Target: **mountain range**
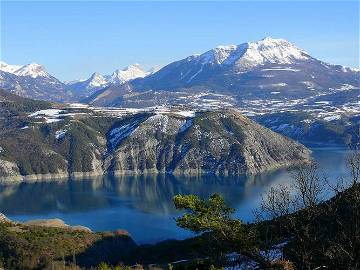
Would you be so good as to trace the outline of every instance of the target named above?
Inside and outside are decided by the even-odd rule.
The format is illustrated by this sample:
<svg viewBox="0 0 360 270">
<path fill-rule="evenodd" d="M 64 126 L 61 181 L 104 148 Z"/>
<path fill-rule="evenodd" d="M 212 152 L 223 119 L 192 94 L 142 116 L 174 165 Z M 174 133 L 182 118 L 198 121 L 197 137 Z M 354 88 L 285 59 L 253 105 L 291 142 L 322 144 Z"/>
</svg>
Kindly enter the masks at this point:
<svg viewBox="0 0 360 270">
<path fill-rule="evenodd" d="M 148 71 L 144 71 L 139 64 L 136 64 L 125 67 L 123 70 L 118 69 L 114 71 L 111 75 L 102 75 L 96 72 L 92 74 L 90 78 L 86 80 L 81 80 L 69 82 L 65 83 L 72 91 L 76 96 L 80 98 L 87 97 L 93 94 L 97 91 L 110 85 L 121 85 L 131 80 L 138 78 L 143 78 L 149 75 L 158 70 L 157 68 L 153 68 Z"/>
<path fill-rule="evenodd" d="M 360 73 L 357 69 L 326 63 L 318 59 L 286 40 L 267 37 L 255 42 L 249 42 L 238 45 L 219 46 L 201 54 L 192 55 L 178 61 L 173 62 L 159 69 L 145 71 L 137 64 L 115 71 L 109 75 L 94 74 L 88 79 L 69 82 L 62 82 L 49 74 L 43 66 L 34 63 L 22 66 L 14 66 L 1 62 L 0 75 L 0 88 L 21 96 L 44 100 L 70 103 L 77 102 L 86 103 L 92 106 L 144 108 L 164 105 L 190 107 L 202 110 L 211 110 L 235 107 L 244 114 L 275 131 L 305 143 L 310 142 L 322 142 L 326 136 L 326 142 L 343 144 L 351 141 L 359 123 L 360 111 Z"/>
<path fill-rule="evenodd" d="M 193 55 L 172 63 L 164 67 L 157 72 L 143 78 L 139 78 L 117 87 L 107 87 L 86 101 L 95 105 L 105 105 L 117 106 L 139 104 L 151 100 L 155 103 L 159 96 L 166 97 L 166 102 L 190 104 L 186 97 L 194 93 L 214 93 L 228 96 L 233 99 L 233 105 L 240 105 L 262 99 L 292 100 L 309 98 L 340 91 L 359 88 L 359 70 L 326 63 L 311 56 L 288 41 L 281 39 L 266 38 L 256 42 L 250 42 L 238 45 L 220 46 L 199 55 Z"/>
<path fill-rule="evenodd" d="M 4 62 L 0 62 L 0 87 L 18 95 L 31 98 L 62 102 L 69 102 L 78 101 L 83 98 L 95 93 L 98 90 L 110 85 L 120 85 L 130 80 L 147 76 L 158 69 L 154 68 L 149 71 L 144 71 L 139 64 L 131 65 L 121 70 L 119 69 L 115 70 L 111 75 L 106 75 L 104 76 L 96 72 L 92 74 L 90 78 L 85 80 L 78 80 L 67 82 L 62 82 L 48 73 L 42 65 L 35 63 L 24 65 L 10 65 Z"/>
<path fill-rule="evenodd" d="M 43 66 L 34 63 L 22 66 L 9 65 L 1 61 L 0 76 L 0 87 L 16 94 L 32 98 L 66 102 L 80 101 L 103 106 L 133 106 L 156 105 L 165 103 L 176 104 L 187 103 L 193 94 L 205 93 L 223 95 L 232 100 L 231 104 L 246 107 L 255 100 L 269 99 L 292 100 L 313 98 L 319 96 L 359 88 L 359 70 L 338 65 L 328 64 L 311 56 L 305 51 L 283 39 L 274 39 L 268 37 L 255 42 L 249 42 L 238 45 L 219 46 L 204 53 L 190 56 L 178 61 L 173 62 L 158 70 L 145 71 L 137 64 L 128 66 L 124 69 L 115 71 L 110 75 L 102 75 L 96 72 L 88 79 L 69 82 L 61 82 L 47 72 Z"/>
</svg>

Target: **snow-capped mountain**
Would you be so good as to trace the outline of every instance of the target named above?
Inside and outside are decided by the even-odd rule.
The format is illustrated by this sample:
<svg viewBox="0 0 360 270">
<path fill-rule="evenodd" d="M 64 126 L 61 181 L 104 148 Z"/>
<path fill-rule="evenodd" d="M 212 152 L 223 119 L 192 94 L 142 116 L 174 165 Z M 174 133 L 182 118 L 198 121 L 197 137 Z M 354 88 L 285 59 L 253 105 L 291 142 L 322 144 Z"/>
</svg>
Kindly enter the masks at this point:
<svg viewBox="0 0 360 270">
<path fill-rule="evenodd" d="M 130 65 L 120 70 L 120 69 L 115 70 L 111 75 L 102 75 L 96 72 L 92 74 L 90 78 L 86 80 L 82 80 L 70 82 L 66 83 L 71 91 L 77 96 L 84 98 L 96 93 L 96 91 L 111 85 L 114 86 L 119 86 L 134 79 L 139 78 L 143 78 L 153 73 L 156 68 L 146 71 L 138 64 L 133 64 L 135 65 Z"/>
<path fill-rule="evenodd" d="M 51 76 L 45 69 L 42 65 L 36 63 L 32 63 L 21 66 L 17 65 L 11 65 L 4 63 L 6 62 L 1 62 L 0 70 L 6 72 L 11 73 L 18 76 L 29 76 L 33 78 L 41 77 L 45 77 L 50 78 Z"/>
<path fill-rule="evenodd" d="M 93 73 L 91 77 L 87 80 L 87 88 L 94 88 L 103 87 L 108 83 L 104 77 L 100 74 L 96 72 L 94 73 Z"/>
<path fill-rule="evenodd" d="M 145 103 L 150 105 L 169 104 L 197 104 L 198 95 L 209 94 L 215 97 L 233 105 L 254 109 L 267 108 L 271 105 L 280 108 L 283 101 L 296 103 L 314 99 L 320 96 L 328 96 L 343 91 L 355 91 L 359 89 L 360 75 L 359 70 L 323 62 L 310 55 L 305 51 L 290 42 L 282 39 L 267 38 L 254 42 L 249 42 L 238 45 L 219 46 L 206 52 L 189 56 L 181 60 L 173 62 L 160 69 L 144 70 L 137 64 L 115 71 L 110 75 L 102 75 L 95 73 L 88 79 L 63 83 L 48 73 L 43 66 L 34 63 L 22 66 L 9 65 L 0 61 L 0 86 L 6 90 L 25 96 L 34 98 L 61 101 L 83 101 L 103 106 L 132 105 L 141 106 Z"/>
<path fill-rule="evenodd" d="M 196 95 L 207 93 L 224 96 L 235 105 L 248 108 L 262 107 L 267 108 L 270 103 L 280 108 L 283 101 L 297 103 L 323 95 L 330 95 L 337 92 L 359 89 L 360 75 L 358 70 L 338 65 L 329 64 L 317 59 L 290 42 L 283 39 L 265 38 L 259 41 L 245 43 L 238 45 L 220 46 L 201 54 L 196 54 L 169 64 L 158 71 L 143 78 L 138 78 L 122 86 L 104 90 L 106 94 L 101 91 L 87 102 L 100 105 L 110 105 L 114 106 L 124 104 L 141 106 L 145 101 L 146 105 L 151 101 L 155 106 L 159 103 L 173 103 L 186 105 L 193 102 Z M 133 95 L 126 95 L 129 91 Z"/>
<path fill-rule="evenodd" d="M 23 66 L 17 65 L 11 65 L 6 63 L 2 61 L 0 61 L 0 71 L 8 72 L 9 73 L 13 73 L 17 70 L 21 68 Z"/>
<path fill-rule="evenodd" d="M 96 72 L 94 73 L 93 73 L 89 79 L 85 80 L 81 80 L 69 82 L 66 82 L 67 87 L 68 85 L 69 90 L 73 92 L 73 94 L 77 96 L 82 98 L 91 95 L 98 90 L 107 86 L 109 83 L 102 75 Z"/>
<path fill-rule="evenodd" d="M 42 65 L 36 63 L 32 63 L 24 65 L 10 65 L 4 62 L 0 62 L 0 88 L 16 94 L 22 96 L 37 99 L 56 101 L 70 101 L 72 98 L 72 94 L 66 90 L 66 85 L 48 73 Z"/>
<path fill-rule="evenodd" d="M 243 88 L 272 89 L 283 88 L 287 85 L 296 83 L 299 84 L 296 88 L 304 88 L 304 84 L 310 85 L 318 85 L 319 88 L 334 87 L 341 87 L 342 82 L 353 85 L 358 82 L 353 75 L 349 78 L 345 79 L 346 73 L 354 74 L 356 71 L 344 67 L 327 64 L 312 57 L 308 54 L 291 43 L 283 39 L 265 38 L 256 42 L 250 42 L 238 45 L 222 46 L 217 47 L 200 55 L 193 55 L 179 61 L 169 64 L 158 72 L 148 77 L 141 81 L 141 85 L 151 89 L 155 87 L 169 90 L 177 88 L 186 88 L 204 84 L 209 88 L 214 88 L 238 92 Z"/>
<path fill-rule="evenodd" d="M 14 72 L 15 75 L 22 76 L 29 76 L 33 78 L 42 77 L 50 78 L 51 76 L 45 69 L 43 66 L 36 63 L 32 63 L 23 66 L 19 69 Z"/>
<path fill-rule="evenodd" d="M 148 75 L 149 73 L 145 71 L 141 68 L 139 64 L 135 64 L 127 67 L 121 70 L 117 70 L 113 72 L 110 76 L 106 76 L 107 79 L 109 83 L 114 84 L 122 84 L 128 81 L 132 80 L 136 78 L 142 78 Z"/>
<path fill-rule="evenodd" d="M 195 55 L 188 58 L 189 61 L 197 61 L 204 65 L 208 64 L 229 66 L 233 65 L 242 70 L 247 70 L 266 63 L 286 64 L 290 64 L 298 60 L 305 60 L 311 58 L 307 53 L 284 39 L 274 39 L 267 37 L 257 42 L 250 42 L 239 45 L 219 46 L 211 50 L 200 55 Z"/>
<path fill-rule="evenodd" d="M 110 75 L 104 76 L 96 72 L 92 74 L 90 78 L 86 80 L 81 80 L 66 82 L 64 83 L 48 73 L 42 64 L 32 63 L 24 65 L 11 65 L 4 62 L 0 61 L 0 87 L 10 92 L 26 97 L 64 102 L 65 101 L 78 101 L 93 94 L 98 90 L 111 85 L 120 85 L 133 79 L 146 76 L 152 73 L 144 71 L 138 64 L 128 66 L 121 70 L 116 70 Z"/>
</svg>

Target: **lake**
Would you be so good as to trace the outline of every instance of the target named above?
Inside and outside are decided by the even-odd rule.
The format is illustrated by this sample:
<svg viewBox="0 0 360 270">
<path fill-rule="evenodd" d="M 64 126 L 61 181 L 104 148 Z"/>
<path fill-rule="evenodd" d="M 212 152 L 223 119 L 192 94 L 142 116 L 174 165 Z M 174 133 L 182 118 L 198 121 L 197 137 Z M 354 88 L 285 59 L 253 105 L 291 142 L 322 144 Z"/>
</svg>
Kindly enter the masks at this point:
<svg viewBox="0 0 360 270">
<path fill-rule="evenodd" d="M 221 177 L 213 176 L 191 177 L 182 177 L 167 175 L 159 175 L 111 177 L 103 177 L 94 179 L 10 184 L 0 184 L 0 211 L 13 220 L 20 221 L 44 218 L 59 218 L 71 225 L 84 225 L 95 231 L 106 231 L 120 229 L 128 230 L 137 243 L 152 243 L 166 239 L 180 239 L 192 236 L 189 232 L 177 227 L 174 219 L 182 213 L 173 208 L 172 197 L 177 194 L 195 194 L 203 197 L 207 197 L 216 192 L 222 194 L 230 205 L 236 209 L 236 216 L 245 221 L 250 221 L 254 219 L 253 211 L 258 207 L 261 200 L 261 195 L 274 185 L 282 183 L 291 183 L 292 179 L 286 169 L 253 176 L 241 177 Z M 346 158 L 348 151 L 344 149 L 326 147 L 328 148 L 313 148 L 313 157 L 318 162 L 321 174 L 326 174 L 333 182 L 339 177 L 347 175 L 346 164 Z"/>
</svg>

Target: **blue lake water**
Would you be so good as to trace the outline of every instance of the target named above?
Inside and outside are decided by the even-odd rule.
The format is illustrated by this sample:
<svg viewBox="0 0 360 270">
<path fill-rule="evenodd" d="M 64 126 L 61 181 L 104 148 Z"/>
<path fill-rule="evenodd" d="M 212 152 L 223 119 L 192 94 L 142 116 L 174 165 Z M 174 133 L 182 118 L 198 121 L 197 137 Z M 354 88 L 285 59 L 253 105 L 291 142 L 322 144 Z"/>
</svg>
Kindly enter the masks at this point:
<svg viewBox="0 0 360 270">
<path fill-rule="evenodd" d="M 120 229 L 128 230 L 137 243 L 152 243 L 166 239 L 180 239 L 190 236 L 190 233 L 177 227 L 174 219 L 182 213 L 173 208 L 172 197 L 177 194 L 195 194 L 203 197 L 207 197 L 216 192 L 222 194 L 230 205 L 236 209 L 236 216 L 245 221 L 250 221 L 254 219 L 253 211 L 258 207 L 262 196 L 271 186 L 283 183 L 291 183 L 292 180 L 287 170 L 280 170 L 275 172 L 245 177 L 219 177 L 213 176 L 191 177 L 181 177 L 166 175 L 159 175 L 112 177 L 106 177 L 91 179 L 28 183 L 0 185 L 0 211 L 13 220 L 24 221 L 31 219 L 48 218 L 59 218 L 71 225 L 84 225 L 95 231 L 106 231 Z M 320 174 L 324 174 L 333 181 L 342 176 L 347 176 L 346 163 L 347 150 L 336 148 L 313 149 L 313 157 L 319 163 Z"/>
</svg>

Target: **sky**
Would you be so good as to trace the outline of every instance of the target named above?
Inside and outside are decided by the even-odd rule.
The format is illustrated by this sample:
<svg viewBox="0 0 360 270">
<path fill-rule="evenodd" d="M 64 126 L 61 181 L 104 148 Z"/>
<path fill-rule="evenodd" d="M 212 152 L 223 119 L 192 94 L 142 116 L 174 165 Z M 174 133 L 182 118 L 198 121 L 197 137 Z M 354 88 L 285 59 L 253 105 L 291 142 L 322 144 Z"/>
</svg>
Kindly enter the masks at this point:
<svg viewBox="0 0 360 270">
<path fill-rule="evenodd" d="M 287 39 L 317 58 L 327 62 L 353 67 L 359 67 L 359 1 L 250 1 L 233 1 L 229 2 L 219 1 L 178 2 L 174 1 L 134 1 L 130 2 L 120 1 L 37 1 L 6 1 L 2 0 L 0 4 L 1 12 L 1 40 L 0 57 L 2 61 L 11 64 L 24 64 L 32 62 L 43 64 L 50 73 L 61 80 L 86 79 L 95 71 L 109 75 L 115 70 L 137 62 L 147 69 L 157 65 L 161 66 L 197 53 L 201 53 L 219 45 L 238 44 L 261 39 L 267 36 Z"/>
</svg>

